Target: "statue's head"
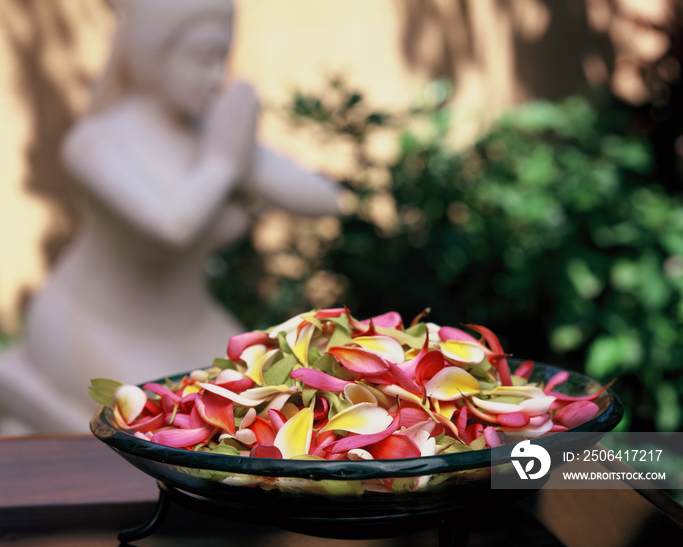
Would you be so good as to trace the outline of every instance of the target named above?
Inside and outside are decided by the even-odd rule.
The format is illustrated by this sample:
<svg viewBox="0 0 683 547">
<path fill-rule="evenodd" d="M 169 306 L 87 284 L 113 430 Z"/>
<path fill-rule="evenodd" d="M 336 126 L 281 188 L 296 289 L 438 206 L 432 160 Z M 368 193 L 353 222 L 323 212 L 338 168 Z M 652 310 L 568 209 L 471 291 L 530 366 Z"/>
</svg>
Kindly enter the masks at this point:
<svg viewBox="0 0 683 547">
<path fill-rule="evenodd" d="M 132 89 L 150 91 L 181 113 L 194 116 L 201 115 L 222 82 L 226 58 L 231 43 L 233 6 L 231 0 L 110 0 L 117 13 L 119 21 L 111 62 L 100 87 L 110 87 L 104 90 L 106 106 L 113 102 L 111 80 L 116 78 L 114 95 L 120 96 L 122 92 Z"/>
</svg>

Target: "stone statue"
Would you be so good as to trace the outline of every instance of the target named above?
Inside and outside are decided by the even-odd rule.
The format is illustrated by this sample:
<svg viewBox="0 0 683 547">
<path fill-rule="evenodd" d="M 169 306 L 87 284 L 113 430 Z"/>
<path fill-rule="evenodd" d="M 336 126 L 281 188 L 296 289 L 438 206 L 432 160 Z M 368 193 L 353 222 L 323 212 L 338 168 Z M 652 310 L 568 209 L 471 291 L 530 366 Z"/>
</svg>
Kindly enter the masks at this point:
<svg viewBox="0 0 683 547">
<path fill-rule="evenodd" d="M 249 225 L 248 212 L 237 196 L 251 193 L 300 215 L 338 215 L 337 187 L 325 178 L 307 172 L 255 143 L 255 130 L 259 104 L 253 91 L 246 83 L 224 83 L 224 67 L 231 40 L 233 10 L 231 0 L 110 0 L 120 18 L 110 63 L 94 93 L 91 111 L 70 129 L 63 142 L 62 159 L 79 183 L 75 191 L 82 223 L 74 241 L 64 250 L 45 288 L 34 297 L 28 310 L 24 344 L 0 357 L 0 411 L 16 415 L 35 431 L 85 431 L 96 405 L 86 392 L 91 378 L 108 377 L 127 383 L 136 383 L 210 365 L 214 357 L 224 355 L 228 337 L 242 330 L 239 323 L 213 302 L 205 287 L 204 262 L 211 251 L 242 238 Z"/>
</svg>

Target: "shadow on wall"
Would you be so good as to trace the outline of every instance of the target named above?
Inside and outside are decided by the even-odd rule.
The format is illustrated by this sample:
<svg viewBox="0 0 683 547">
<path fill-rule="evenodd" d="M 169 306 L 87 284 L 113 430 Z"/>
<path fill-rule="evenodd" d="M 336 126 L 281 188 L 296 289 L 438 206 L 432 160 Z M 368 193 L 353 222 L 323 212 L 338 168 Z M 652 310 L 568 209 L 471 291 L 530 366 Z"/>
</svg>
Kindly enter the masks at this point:
<svg viewBox="0 0 683 547">
<path fill-rule="evenodd" d="M 73 233 L 75 224 L 75 210 L 68 190 L 71 182 L 59 159 L 59 145 L 64 133 L 76 117 L 63 90 L 44 67 L 50 56 L 48 50 L 68 50 L 76 47 L 64 11 L 57 2 L 43 2 L 39 0 L 3 0 L 11 4 L 10 11 L 22 12 L 21 18 L 34 26 L 29 32 L 17 25 L 13 25 L 9 18 L 0 21 L 1 31 L 11 44 L 20 68 L 18 86 L 31 118 L 33 139 L 27 151 L 29 167 L 24 185 L 28 193 L 35 195 L 45 200 L 58 209 L 58 224 L 46 233 L 40 245 L 49 265 L 53 264 L 60 250 Z M 76 75 L 78 83 L 87 87 L 91 75 L 83 72 Z"/>
<path fill-rule="evenodd" d="M 595 2 L 544 0 L 457 0 L 446 3 L 436 0 L 408 0 L 402 4 L 404 23 L 402 46 L 406 62 L 414 69 L 425 71 L 430 78 L 451 78 L 460 88 L 475 85 L 472 80 L 478 81 L 482 92 L 496 104 L 501 103 L 494 95 L 505 93 L 508 101 L 517 102 L 531 98 L 557 99 L 584 90 L 587 84 L 605 84 L 614 66 L 614 48 L 606 27 L 596 31 L 595 16 L 590 15 L 587 5 Z M 493 88 L 484 85 L 494 83 L 499 84 Z"/>
</svg>

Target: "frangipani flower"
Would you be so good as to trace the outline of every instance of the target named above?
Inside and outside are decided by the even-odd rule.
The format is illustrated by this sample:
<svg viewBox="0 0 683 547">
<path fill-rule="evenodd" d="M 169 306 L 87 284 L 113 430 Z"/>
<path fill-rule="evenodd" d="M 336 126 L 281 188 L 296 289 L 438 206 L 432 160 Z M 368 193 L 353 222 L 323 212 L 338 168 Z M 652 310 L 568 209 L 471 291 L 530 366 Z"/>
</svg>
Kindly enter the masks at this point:
<svg viewBox="0 0 683 547">
<path fill-rule="evenodd" d="M 569 374 L 560 371 L 544 385 L 530 382 L 534 367 L 532 360 L 523 363 L 511 375 L 506 354 L 495 334 L 484 326 L 464 325 L 476 335 L 459 328 L 421 322 L 422 313 L 406 329 L 400 316 L 393 311 L 359 322 L 345 307 L 302 313 L 271 329 L 237 335 L 228 340 L 227 359 L 217 359 L 209 369 L 194 370 L 177 383 L 148 383 L 140 388 L 105 379 L 94 379 L 89 391 L 96 401 L 112 407 L 117 426 L 144 440 L 190 450 L 269 459 L 360 460 L 430 456 L 497 446 L 572 428 L 595 417 L 601 409 L 596 402 L 609 385 L 586 397 L 573 397 L 560 392 Z M 224 480 L 240 484 L 261 484 L 265 487 L 318 489 L 322 492 L 354 492 L 358 489 L 297 479 L 286 480 L 231 476 Z M 384 492 L 420 489 L 432 479 L 428 476 L 408 479 L 381 479 L 362 487 Z"/>
</svg>

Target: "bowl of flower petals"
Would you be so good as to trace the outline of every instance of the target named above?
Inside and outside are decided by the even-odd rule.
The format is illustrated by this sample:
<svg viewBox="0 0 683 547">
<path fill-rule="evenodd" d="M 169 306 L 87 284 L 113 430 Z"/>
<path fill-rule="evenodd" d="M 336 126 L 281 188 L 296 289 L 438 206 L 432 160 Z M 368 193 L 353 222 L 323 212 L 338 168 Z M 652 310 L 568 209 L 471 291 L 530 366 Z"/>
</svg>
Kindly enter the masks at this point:
<svg viewBox="0 0 683 547">
<path fill-rule="evenodd" d="M 346 309 L 323 309 L 301 314 L 271 329 L 232 336 L 228 342 L 226 358 L 217 358 L 211 367 L 136 386 L 103 379 L 92 380 L 91 396 L 104 405 L 90 421 L 93 433 L 131 463 L 164 484 L 237 511 L 271 516 L 277 526 L 302 521 L 341 519 L 352 522 L 392 519 L 406 526 L 415 518 L 428 525 L 425 515 L 437 516 L 486 501 L 491 495 L 491 469 L 510 462 L 511 446 L 525 439 L 556 444 L 568 432 L 607 432 L 618 424 L 623 409 L 612 391 L 587 377 L 539 363 L 509 359 L 494 333 L 481 325 L 441 326 L 417 318 L 406 328 L 397 312 L 391 312 L 360 322 Z M 342 530 L 334 537 L 351 537 Z M 515 494 L 497 491 L 497 497 Z"/>
</svg>

